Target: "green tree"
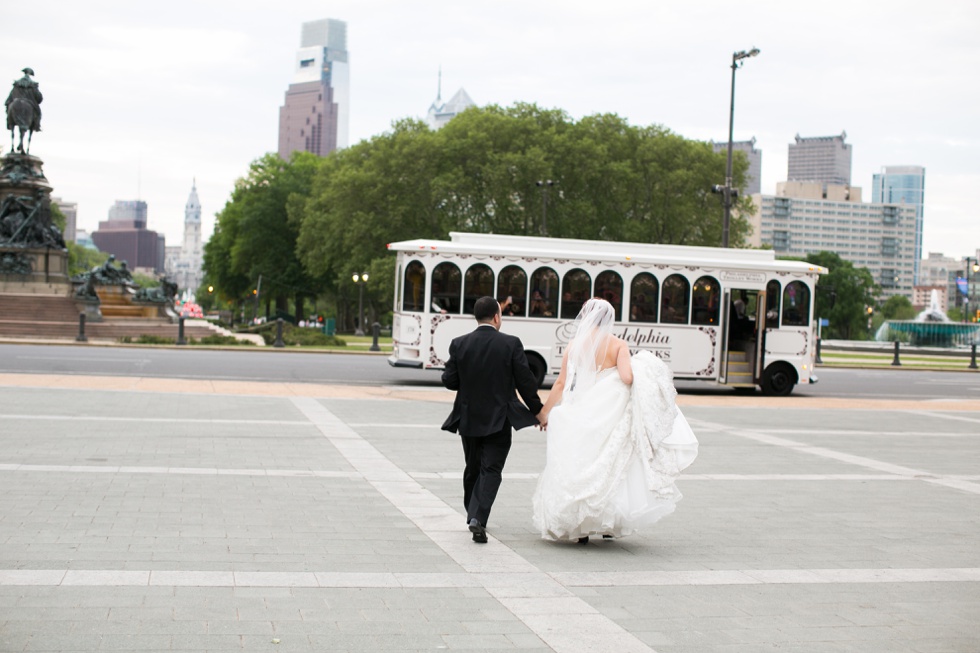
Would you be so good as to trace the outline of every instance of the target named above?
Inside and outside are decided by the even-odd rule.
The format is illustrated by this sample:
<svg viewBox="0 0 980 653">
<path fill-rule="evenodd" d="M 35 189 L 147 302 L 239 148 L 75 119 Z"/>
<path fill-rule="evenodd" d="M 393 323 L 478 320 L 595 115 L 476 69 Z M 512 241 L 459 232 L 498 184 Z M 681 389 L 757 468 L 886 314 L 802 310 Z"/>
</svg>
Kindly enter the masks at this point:
<svg viewBox="0 0 980 653">
<path fill-rule="evenodd" d="M 895 295 L 890 297 L 882 304 L 881 311 L 884 319 L 891 320 L 907 320 L 912 319 L 918 314 L 907 297 L 900 295 Z"/>
<path fill-rule="evenodd" d="M 68 272 L 69 276 L 75 276 L 91 270 L 94 266 L 100 266 L 105 263 L 109 255 L 96 249 L 86 247 L 70 241 L 66 243 L 68 251 Z"/>
<path fill-rule="evenodd" d="M 816 316 L 829 319 L 829 327 L 823 330 L 823 338 L 860 339 L 869 339 L 868 318 L 867 308 L 876 306 L 876 297 L 879 291 L 869 270 L 863 267 L 856 267 L 833 252 L 823 251 L 807 255 L 805 261 L 828 268 L 830 273 L 821 276 L 816 287 Z"/>
<path fill-rule="evenodd" d="M 204 249 L 204 269 L 208 283 L 213 284 L 221 297 L 236 300 L 246 299 L 257 287 L 261 276 L 261 292 L 264 297 L 274 299 L 277 311 L 286 311 L 288 297 L 293 296 L 298 313 L 303 313 L 303 298 L 318 294 L 321 282 L 307 273 L 297 256 L 296 242 L 300 224 L 289 218 L 288 205 L 303 203 L 299 198 L 309 194 L 314 175 L 321 162 L 320 158 L 305 152 L 296 152 L 288 163 L 273 154 L 267 154 L 252 163 L 247 175 L 237 181 L 231 197 L 217 217 L 215 233 Z"/>
</svg>

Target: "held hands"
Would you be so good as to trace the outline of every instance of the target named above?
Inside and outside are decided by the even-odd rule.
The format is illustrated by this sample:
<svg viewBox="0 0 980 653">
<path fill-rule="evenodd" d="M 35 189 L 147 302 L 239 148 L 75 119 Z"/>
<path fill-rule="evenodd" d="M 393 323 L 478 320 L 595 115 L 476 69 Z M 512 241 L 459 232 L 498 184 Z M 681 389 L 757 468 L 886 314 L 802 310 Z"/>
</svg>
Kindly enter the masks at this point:
<svg viewBox="0 0 980 653">
<path fill-rule="evenodd" d="M 548 415 L 549 411 L 542 410 L 542 411 L 538 413 L 536 417 L 539 423 L 539 430 L 546 430 L 548 422 Z"/>
</svg>

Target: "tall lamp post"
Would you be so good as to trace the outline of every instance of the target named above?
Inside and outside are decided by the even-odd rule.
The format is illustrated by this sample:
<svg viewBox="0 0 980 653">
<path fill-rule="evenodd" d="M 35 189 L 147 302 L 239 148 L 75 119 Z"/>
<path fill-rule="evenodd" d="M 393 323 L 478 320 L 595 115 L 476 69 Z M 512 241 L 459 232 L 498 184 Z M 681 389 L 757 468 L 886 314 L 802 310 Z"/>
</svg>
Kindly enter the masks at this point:
<svg viewBox="0 0 980 653">
<path fill-rule="evenodd" d="M 354 273 L 352 277 L 353 282 L 359 287 L 359 306 L 357 326 L 355 332 L 355 336 L 364 336 L 365 334 L 363 327 L 364 320 L 363 301 L 364 287 L 369 278 L 368 273 L 358 274 Z"/>
<path fill-rule="evenodd" d="M 723 198 L 724 210 L 722 241 L 722 247 L 729 248 L 729 239 L 731 208 L 734 200 L 738 195 L 738 190 L 732 187 L 733 129 L 734 111 L 735 71 L 742 66 L 746 58 L 757 56 L 761 52 L 757 47 L 750 50 L 733 53 L 731 67 L 732 71 L 730 105 L 730 117 L 727 156 L 726 177 L 724 186 L 716 185 L 712 188 L 713 192 L 722 194 Z"/>
<path fill-rule="evenodd" d="M 966 294 L 964 312 L 964 322 L 969 322 L 970 318 L 969 313 L 971 304 L 970 285 L 970 278 L 971 268 L 973 273 L 980 272 L 980 262 L 977 258 L 969 257 L 965 257 Z"/>
<path fill-rule="evenodd" d="M 549 188 L 553 187 L 557 182 L 549 179 L 547 180 L 540 180 L 536 182 L 536 185 L 542 189 L 542 216 L 541 235 L 546 236 L 548 235 L 547 224 L 547 208 Z"/>
</svg>

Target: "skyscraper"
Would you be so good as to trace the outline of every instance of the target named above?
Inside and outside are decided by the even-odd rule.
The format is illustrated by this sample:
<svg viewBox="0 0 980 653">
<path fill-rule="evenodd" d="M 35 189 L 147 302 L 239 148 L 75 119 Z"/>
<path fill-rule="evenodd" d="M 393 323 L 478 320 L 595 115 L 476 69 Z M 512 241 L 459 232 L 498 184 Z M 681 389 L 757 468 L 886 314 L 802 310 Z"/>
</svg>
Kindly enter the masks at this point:
<svg viewBox="0 0 980 653">
<path fill-rule="evenodd" d="M 284 104 L 280 110 L 278 154 L 286 160 L 296 150 L 307 151 L 321 156 L 348 146 L 349 89 L 348 55 L 346 41 L 347 27 L 344 21 L 332 19 L 305 22 L 302 27 L 301 46 L 297 52 L 295 74 L 285 94 Z"/>
<path fill-rule="evenodd" d="M 446 124 L 458 114 L 466 109 L 475 105 L 464 89 L 460 88 L 454 96 L 447 102 L 443 102 L 441 98 L 441 71 L 440 69 L 437 96 L 434 102 L 430 105 L 427 115 L 427 122 L 432 129 L 437 130 Z"/>
<path fill-rule="evenodd" d="M 825 188 L 828 184 L 835 185 L 850 185 L 851 179 L 852 145 L 845 143 L 846 131 L 838 136 L 812 137 L 802 137 L 796 134 L 795 143 L 788 146 L 788 181 L 820 182 Z"/>
<path fill-rule="evenodd" d="M 130 270 L 141 270 L 153 273 L 163 272 L 165 263 L 165 239 L 163 235 L 147 229 L 147 202 L 140 200 L 133 201 L 116 201 L 109 211 L 109 220 L 99 222 L 99 227 L 92 235 L 92 239 L 100 251 L 112 254 L 118 259 L 127 261 Z"/>
<path fill-rule="evenodd" d="M 740 151 L 744 153 L 748 161 L 749 166 L 746 175 L 746 187 L 739 191 L 747 195 L 757 194 L 761 192 L 761 167 L 762 151 L 755 148 L 756 139 L 754 137 L 747 141 L 733 141 L 733 151 Z M 727 154 L 727 141 L 721 143 L 712 141 L 711 143 L 715 152 L 723 152 Z"/>
<path fill-rule="evenodd" d="M 872 202 L 886 204 L 903 204 L 915 207 L 916 214 L 915 231 L 915 267 L 914 276 L 916 285 L 920 283 L 920 262 L 922 258 L 923 229 L 924 185 L 925 168 L 920 166 L 884 166 L 881 173 L 873 174 Z"/>
</svg>

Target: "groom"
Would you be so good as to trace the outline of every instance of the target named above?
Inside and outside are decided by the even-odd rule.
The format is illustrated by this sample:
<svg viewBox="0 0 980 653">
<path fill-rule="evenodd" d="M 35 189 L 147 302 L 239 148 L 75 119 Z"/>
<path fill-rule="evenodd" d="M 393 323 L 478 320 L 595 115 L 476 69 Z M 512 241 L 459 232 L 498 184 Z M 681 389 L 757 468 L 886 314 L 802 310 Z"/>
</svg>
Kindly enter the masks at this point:
<svg viewBox="0 0 980 653">
<path fill-rule="evenodd" d="M 479 326 L 469 334 L 455 338 L 449 348 L 450 356 L 442 376 L 444 387 L 457 391 L 453 410 L 441 429 L 461 434 L 465 463 L 463 478 L 464 501 L 469 529 L 476 543 L 487 543 L 486 527 L 491 508 L 501 482 L 501 475 L 512 441 L 512 427 L 519 429 L 538 424 L 542 403 L 538 397 L 536 380 L 529 368 L 521 341 L 515 336 L 500 333 L 501 319 L 500 304 L 492 297 L 482 297 L 476 301 L 473 312 Z M 515 389 L 519 392 L 527 407 L 516 398 Z"/>
</svg>

